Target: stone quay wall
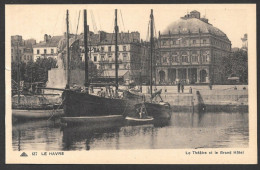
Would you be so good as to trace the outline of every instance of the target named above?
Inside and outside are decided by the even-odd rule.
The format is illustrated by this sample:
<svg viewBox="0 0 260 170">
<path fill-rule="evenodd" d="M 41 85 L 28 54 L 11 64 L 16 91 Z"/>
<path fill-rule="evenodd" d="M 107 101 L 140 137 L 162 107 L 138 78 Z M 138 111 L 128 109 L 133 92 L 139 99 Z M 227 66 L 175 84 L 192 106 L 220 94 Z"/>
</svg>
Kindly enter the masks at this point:
<svg viewBox="0 0 260 170">
<path fill-rule="evenodd" d="M 189 112 L 194 111 L 199 111 L 201 106 L 205 110 L 209 112 L 229 111 L 236 112 L 248 112 L 248 85 L 213 85 L 212 90 L 210 90 L 209 86 L 185 86 L 183 93 L 178 93 L 177 86 L 156 86 L 157 90 L 162 89 L 162 93 L 161 96 L 164 101 L 169 103 L 174 111 L 185 111 Z M 144 87 L 142 92 L 148 93 L 148 87 Z M 190 87 L 191 87 L 193 93 L 190 93 Z"/>
</svg>

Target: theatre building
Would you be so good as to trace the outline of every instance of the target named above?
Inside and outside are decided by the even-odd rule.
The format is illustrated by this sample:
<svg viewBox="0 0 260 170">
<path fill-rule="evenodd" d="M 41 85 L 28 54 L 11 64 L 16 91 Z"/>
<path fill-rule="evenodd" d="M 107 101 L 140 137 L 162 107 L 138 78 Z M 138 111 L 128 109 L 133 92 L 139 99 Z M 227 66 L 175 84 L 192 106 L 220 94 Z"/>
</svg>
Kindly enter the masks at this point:
<svg viewBox="0 0 260 170">
<path fill-rule="evenodd" d="M 224 80 L 226 76 L 223 72 L 223 66 L 224 58 L 229 56 L 231 53 L 231 43 L 226 34 L 208 22 L 208 19 L 200 17 L 200 12 L 197 11 L 193 11 L 168 26 L 169 27 L 159 34 L 159 56 L 156 65 L 156 80 L 157 84 L 175 84 L 181 81 L 187 84 L 201 84 L 206 83 L 221 84 Z"/>
</svg>

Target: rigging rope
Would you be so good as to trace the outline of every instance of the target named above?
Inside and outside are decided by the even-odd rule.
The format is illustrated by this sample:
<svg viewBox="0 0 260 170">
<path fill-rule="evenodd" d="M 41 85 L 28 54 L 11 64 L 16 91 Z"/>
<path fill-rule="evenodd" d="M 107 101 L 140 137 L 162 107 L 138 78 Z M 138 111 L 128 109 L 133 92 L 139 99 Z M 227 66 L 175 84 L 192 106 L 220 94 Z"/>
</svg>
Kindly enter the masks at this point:
<svg viewBox="0 0 260 170">
<path fill-rule="evenodd" d="M 150 29 L 150 23 L 151 21 L 149 19 L 148 28 L 146 39 L 147 43 L 149 41 Z"/>
<path fill-rule="evenodd" d="M 79 11 L 78 24 L 77 23 L 76 34 L 75 39 L 77 39 L 78 26 L 79 26 L 80 14 L 81 10 L 79 10 Z"/>
<path fill-rule="evenodd" d="M 124 22 L 121 10 L 119 10 L 121 15 L 122 25 L 123 23 L 123 29 L 125 33 L 125 29 Z"/>
<path fill-rule="evenodd" d="M 97 33 L 97 29 L 95 20 L 94 15 L 92 10 L 90 10 L 92 22 L 93 29 L 94 33 Z"/>
</svg>

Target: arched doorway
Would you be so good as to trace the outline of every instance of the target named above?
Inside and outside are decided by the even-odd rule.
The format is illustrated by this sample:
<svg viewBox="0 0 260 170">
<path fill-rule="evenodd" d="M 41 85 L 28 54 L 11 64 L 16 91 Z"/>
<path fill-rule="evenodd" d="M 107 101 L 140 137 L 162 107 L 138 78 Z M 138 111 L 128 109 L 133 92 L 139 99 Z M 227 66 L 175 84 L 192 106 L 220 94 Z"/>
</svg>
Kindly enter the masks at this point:
<svg viewBox="0 0 260 170">
<path fill-rule="evenodd" d="M 206 82 L 206 78 L 207 74 L 206 69 L 205 71 L 204 69 L 200 71 L 200 82 Z"/>
<path fill-rule="evenodd" d="M 159 83 L 164 83 L 165 81 L 165 72 L 164 71 L 160 71 L 159 73 L 160 81 Z"/>
<path fill-rule="evenodd" d="M 171 83 L 175 82 L 176 78 L 176 69 L 174 69 L 170 68 L 169 70 L 168 68 L 168 82 Z"/>
</svg>

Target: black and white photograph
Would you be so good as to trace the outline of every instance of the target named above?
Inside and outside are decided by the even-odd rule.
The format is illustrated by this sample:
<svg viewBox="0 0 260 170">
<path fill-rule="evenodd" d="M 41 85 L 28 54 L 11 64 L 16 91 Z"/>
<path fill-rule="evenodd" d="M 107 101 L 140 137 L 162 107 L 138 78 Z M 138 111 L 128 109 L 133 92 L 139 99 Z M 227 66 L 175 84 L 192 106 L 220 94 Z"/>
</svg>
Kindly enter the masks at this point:
<svg viewBox="0 0 260 170">
<path fill-rule="evenodd" d="M 72 164 L 83 163 L 165 163 L 169 164 L 226 163 L 257 163 L 257 153 L 256 66 L 256 4 L 105 4 L 96 4 L 64 5 L 60 4 L 30 5 L 6 5 L 5 13 L 6 67 L 6 163 L 68 163 Z"/>
</svg>

